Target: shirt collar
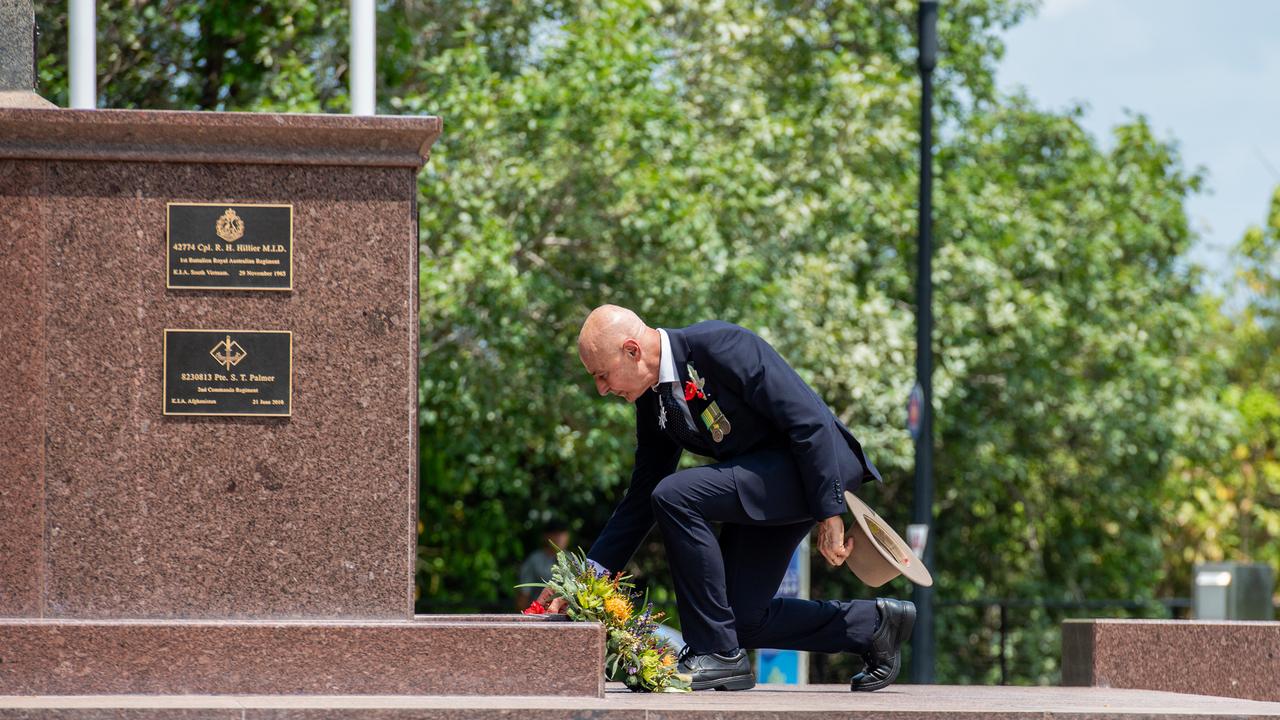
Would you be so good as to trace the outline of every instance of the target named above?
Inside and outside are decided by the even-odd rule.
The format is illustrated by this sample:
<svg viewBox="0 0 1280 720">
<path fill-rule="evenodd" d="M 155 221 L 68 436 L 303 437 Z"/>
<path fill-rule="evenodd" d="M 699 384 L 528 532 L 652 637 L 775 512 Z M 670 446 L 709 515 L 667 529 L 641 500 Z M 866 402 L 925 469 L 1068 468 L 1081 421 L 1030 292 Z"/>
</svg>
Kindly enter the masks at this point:
<svg viewBox="0 0 1280 720">
<path fill-rule="evenodd" d="M 668 334 L 664 329 L 658 328 L 661 339 L 661 354 L 659 374 L 657 385 L 672 382 L 677 382 L 678 378 L 676 374 L 674 359 Z"/>
</svg>

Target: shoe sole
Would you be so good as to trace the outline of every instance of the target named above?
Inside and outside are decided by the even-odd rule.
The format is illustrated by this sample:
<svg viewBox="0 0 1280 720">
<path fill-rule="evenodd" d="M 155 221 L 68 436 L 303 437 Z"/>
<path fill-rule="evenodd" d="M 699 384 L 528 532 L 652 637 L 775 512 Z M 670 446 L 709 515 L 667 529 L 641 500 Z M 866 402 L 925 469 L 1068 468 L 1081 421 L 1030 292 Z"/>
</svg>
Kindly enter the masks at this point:
<svg viewBox="0 0 1280 720">
<path fill-rule="evenodd" d="M 747 690 L 753 688 L 756 683 L 755 675 L 740 675 L 704 681 L 696 681 L 691 683 L 691 689 L 695 691 L 711 689 L 719 691 L 730 691 Z"/>
<path fill-rule="evenodd" d="M 855 692 L 871 692 L 883 689 L 895 681 L 901 669 L 901 646 L 911 634 L 916 616 L 916 608 L 912 603 L 907 609 L 895 635 L 895 643 L 898 650 L 895 654 L 891 672 L 883 681 L 870 685 L 850 688 Z"/>
</svg>

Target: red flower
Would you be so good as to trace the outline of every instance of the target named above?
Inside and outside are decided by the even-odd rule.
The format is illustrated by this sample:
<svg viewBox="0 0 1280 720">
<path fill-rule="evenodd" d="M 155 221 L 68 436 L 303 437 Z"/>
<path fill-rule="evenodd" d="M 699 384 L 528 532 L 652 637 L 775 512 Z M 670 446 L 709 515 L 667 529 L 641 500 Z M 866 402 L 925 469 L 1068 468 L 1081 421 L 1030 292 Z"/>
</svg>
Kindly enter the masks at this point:
<svg viewBox="0 0 1280 720">
<path fill-rule="evenodd" d="M 547 610 L 541 603 L 536 600 L 521 614 L 528 615 L 539 615 L 546 614 Z"/>
<path fill-rule="evenodd" d="M 701 389 L 697 385 L 693 380 L 687 380 L 684 389 L 684 396 L 687 403 L 695 397 L 701 399 L 705 399 L 705 395 Z"/>
</svg>

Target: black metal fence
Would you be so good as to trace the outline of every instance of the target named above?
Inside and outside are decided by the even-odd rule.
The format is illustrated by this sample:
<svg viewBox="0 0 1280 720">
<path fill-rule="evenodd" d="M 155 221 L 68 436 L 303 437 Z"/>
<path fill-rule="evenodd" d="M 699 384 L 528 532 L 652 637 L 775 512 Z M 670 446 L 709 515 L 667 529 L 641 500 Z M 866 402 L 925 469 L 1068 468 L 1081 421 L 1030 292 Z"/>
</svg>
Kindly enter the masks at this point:
<svg viewBox="0 0 1280 720">
<path fill-rule="evenodd" d="M 1063 601 L 1015 598 L 943 601 L 937 603 L 942 620 L 952 612 L 968 610 L 981 614 L 994 631 L 995 645 L 991 666 L 984 672 L 981 666 L 973 667 L 973 677 L 957 679 L 996 681 L 1000 684 L 1056 684 L 1060 679 L 1061 638 L 1060 629 L 1063 620 L 1106 617 L 1161 618 L 1185 618 L 1190 615 L 1191 598 L 1165 598 L 1148 601 L 1126 600 L 1095 600 Z M 1011 640 L 1021 634 L 1030 635 L 1017 642 Z M 939 628 L 939 635 L 945 634 L 945 628 Z"/>
</svg>

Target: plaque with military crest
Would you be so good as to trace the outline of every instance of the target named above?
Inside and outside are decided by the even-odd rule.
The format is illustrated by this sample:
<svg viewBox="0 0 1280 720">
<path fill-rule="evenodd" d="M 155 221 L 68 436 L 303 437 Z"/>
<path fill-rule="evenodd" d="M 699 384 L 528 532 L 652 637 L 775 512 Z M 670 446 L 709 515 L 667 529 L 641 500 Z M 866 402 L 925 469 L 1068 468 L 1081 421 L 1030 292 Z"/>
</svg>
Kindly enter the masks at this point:
<svg viewBox="0 0 1280 720">
<path fill-rule="evenodd" d="M 291 363 L 292 333 L 288 331 L 249 330 L 165 329 L 164 334 L 163 394 L 165 415 L 264 416 L 291 417 Z"/>
<path fill-rule="evenodd" d="M 167 203 L 167 287 L 171 289 L 222 290 L 263 290 L 290 291 L 293 286 L 292 255 L 292 204 L 249 204 Z"/>
</svg>

